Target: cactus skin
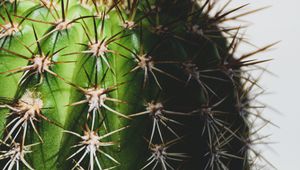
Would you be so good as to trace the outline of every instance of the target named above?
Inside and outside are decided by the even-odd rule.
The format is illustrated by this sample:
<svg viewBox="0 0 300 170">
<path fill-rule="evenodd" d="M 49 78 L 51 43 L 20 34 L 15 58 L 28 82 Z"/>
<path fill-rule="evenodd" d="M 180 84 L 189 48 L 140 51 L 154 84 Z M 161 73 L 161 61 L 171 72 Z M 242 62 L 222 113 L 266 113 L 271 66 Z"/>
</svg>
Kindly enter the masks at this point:
<svg viewBox="0 0 300 170">
<path fill-rule="evenodd" d="M 242 68 L 266 62 L 249 59 L 253 54 L 269 49 L 270 45 L 248 54 L 238 56 L 234 53 L 240 38 L 238 34 L 239 27 L 233 28 L 222 27 L 223 23 L 237 17 L 228 17 L 244 6 L 229 10 L 222 9 L 215 15 L 210 15 L 213 1 L 200 1 L 200 5 L 193 1 L 152 0 L 104 1 L 58 0 L 6 1 L 2 0 L 0 7 L 0 110 L 1 142 L 0 165 L 1 169 L 35 169 L 39 170 L 92 169 L 119 169 L 123 170 L 146 169 L 185 169 L 189 170 L 210 169 L 226 169 L 235 170 L 250 169 L 256 166 L 256 158 L 251 156 L 254 151 L 251 144 L 252 124 L 249 120 L 251 112 L 250 93 L 257 80 L 251 77 Z M 264 120 L 259 114 L 253 116 Z"/>
</svg>

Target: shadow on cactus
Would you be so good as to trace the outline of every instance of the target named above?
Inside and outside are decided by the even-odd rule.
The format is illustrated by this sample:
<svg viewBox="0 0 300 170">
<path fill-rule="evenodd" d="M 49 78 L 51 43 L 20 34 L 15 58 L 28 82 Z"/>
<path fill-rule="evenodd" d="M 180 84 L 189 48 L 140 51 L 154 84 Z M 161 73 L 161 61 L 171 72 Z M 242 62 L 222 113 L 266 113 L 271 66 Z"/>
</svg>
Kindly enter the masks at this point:
<svg viewBox="0 0 300 170">
<path fill-rule="evenodd" d="M 244 40 L 240 33 L 241 27 L 225 27 L 224 23 L 257 11 L 238 12 L 245 6 L 228 9 L 228 3 L 216 10 L 219 4 L 212 0 L 195 1 L 149 0 L 79 0 L 34 0 L 30 1 L 20 0 L 1 0 L 0 11 L 0 122 L 1 129 L 0 166 L 3 170 L 17 169 L 57 170 L 74 169 L 119 169 L 124 170 L 145 169 L 230 170 L 251 169 L 263 164 L 275 169 L 254 147 L 266 138 L 258 134 L 261 128 L 255 129 L 254 123 L 259 120 L 264 126 L 272 123 L 261 115 L 261 106 L 254 105 L 257 95 L 254 89 L 260 89 L 257 78 L 252 76 L 248 68 L 259 69 L 258 64 L 268 61 L 252 59 L 253 55 L 270 49 L 274 44 L 269 45 L 247 54 L 238 56 L 236 52 L 237 46 Z"/>
</svg>

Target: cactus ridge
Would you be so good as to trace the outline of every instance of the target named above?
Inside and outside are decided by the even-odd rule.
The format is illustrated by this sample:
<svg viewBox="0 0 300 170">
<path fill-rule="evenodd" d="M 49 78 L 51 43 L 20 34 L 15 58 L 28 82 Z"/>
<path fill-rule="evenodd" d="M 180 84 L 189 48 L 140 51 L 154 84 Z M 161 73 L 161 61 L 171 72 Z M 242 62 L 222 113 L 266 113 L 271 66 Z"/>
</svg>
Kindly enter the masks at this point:
<svg viewBox="0 0 300 170">
<path fill-rule="evenodd" d="M 210 170 L 249 169 L 261 168 L 260 163 L 265 164 L 267 168 L 277 169 L 256 149 L 256 145 L 267 144 L 266 140 L 269 136 L 260 135 L 261 129 L 269 124 L 277 126 L 261 115 L 261 110 L 265 106 L 257 102 L 257 97 L 265 91 L 258 85 L 260 77 L 254 77 L 248 69 L 263 69 L 257 65 L 270 60 L 252 59 L 255 55 L 273 48 L 276 42 L 242 55 L 236 53 L 239 44 L 245 42 L 240 32 L 242 26 L 229 27 L 225 24 L 265 8 L 240 13 L 246 5 L 228 9 L 230 0 L 218 9 L 219 4 L 214 0 L 186 1 L 158 0 L 11 0 L 0 0 L 0 126 L 1 130 L 0 151 L 0 167 L 5 170 L 20 169 L 58 169 L 98 169 L 102 170 L 117 169 L 127 170 L 140 169 L 168 169 Z"/>
</svg>

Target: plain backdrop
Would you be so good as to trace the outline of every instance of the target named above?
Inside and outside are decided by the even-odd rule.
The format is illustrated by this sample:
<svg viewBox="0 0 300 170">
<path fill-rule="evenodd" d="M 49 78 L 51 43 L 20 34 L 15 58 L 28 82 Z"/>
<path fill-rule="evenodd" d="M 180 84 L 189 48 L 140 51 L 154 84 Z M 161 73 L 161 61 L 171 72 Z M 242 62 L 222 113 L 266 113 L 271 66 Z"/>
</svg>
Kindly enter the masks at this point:
<svg viewBox="0 0 300 170">
<path fill-rule="evenodd" d="M 268 93 L 261 96 L 258 99 L 282 112 L 278 114 L 270 109 L 264 109 L 264 115 L 281 128 L 270 126 L 263 131 L 264 134 L 273 134 L 268 140 L 276 144 L 270 144 L 271 148 L 262 146 L 263 154 L 280 170 L 299 170 L 300 156 L 300 94 L 299 90 L 300 86 L 300 41 L 300 0 L 253 0 L 249 1 L 241 0 L 234 0 L 230 5 L 235 7 L 242 4 L 251 3 L 244 10 L 254 9 L 271 5 L 271 7 L 260 12 L 241 18 L 247 22 L 242 24 L 250 25 L 245 33 L 247 40 L 258 46 L 263 46 L 280 40 L 281 42 L 270 51 L 266 53 L 261 54 L 256 57 L 263 59 L 272 58 L 275 60 L 263 65 L 276 75 L 265 73 L 261 79 L 260 83 Z M 240 48 L 240 53 L 253 49 L 245 45 Z"/>
</svg>

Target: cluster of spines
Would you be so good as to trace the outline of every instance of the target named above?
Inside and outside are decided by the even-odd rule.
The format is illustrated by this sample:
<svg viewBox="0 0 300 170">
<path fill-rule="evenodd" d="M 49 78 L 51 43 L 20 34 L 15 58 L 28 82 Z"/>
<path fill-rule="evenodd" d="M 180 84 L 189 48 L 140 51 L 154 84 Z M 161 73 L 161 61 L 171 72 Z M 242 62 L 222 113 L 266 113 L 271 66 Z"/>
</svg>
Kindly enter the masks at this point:
<svg viewBox="0 0 300 170">
<path fill-rule="evenodd" d="M 144 168 L 150 167 L 153 162 L 153 169 L 160 164 L 163 169 L 173 169 L 172 165 L 168 164 L 167 159 L 182 161 L 189 157 L 183 153 L 168 153 L 167 148 L 183 138 L 167 124 L 181 125 L 182 123 L 166 115 L 193 116 L 200 116 L 203 121 L 202 132 L 196 132 L 200 135 L 208 134 L 208 143 L 210 150 L 204 156 L 209 156 L 209 160 L 204 169 L 226 169 L 229 159 L 248 159 L 233 155 L 224 151 L 233 138 L 247 142 L 240 152 L 253 151 L 257 156 L 261 156 L 251 148 L 250 134 L 238 134 L 243 131 L 238 127 L 234 130 L 224 117 L 230 117 L 230 113 L 217 109 L 229 96 L 221 96 L 206 83 L 207 79 L 223 82 L 231 82 L 234 90 L 237 103 L 237 109 L 244 121 L 248 121 L 251 105 L 243 102 L 249 102 L 247 89 L 242 89 L 240 80 L 243 79 L 245 84 L 256 86 L 257 80 L 253 80 L 241 70 L 242 67 L 254 65 L 266 61 L 255 61 L 248 58 L 257 53 L 269 49 L 271 45 L 235 59 L 233 56 L 238 42 L 238 34 L 232 34 L 228 31 L 238 30 L 241 28 L 223 28 L 218 26 L 223 22 L 243 16 L 243 14 L 227 18 L 227 16 L 243 7 L 224 12 L 226 5 L 211 19 L 209 15 L 213 5 L 209 0 L 205 1 L 202 7 L 186 15 L 178 17 L 170 21 L 160 21 L 160 2 L 156 2 L 153 6 L 148 0 L 143 6 L 145 13 L 139 18 L 135 17 L 139 1 L 128 1 L 126 7 L 128 11 L 126 20 L 121 12 L 125 6 L 118 4 L 124 2 L 113 2 L 99 12 L 99 4 L 95 1 L 79 1 L 89 7 L 96 7 L 96 15 L 79 17 L 68 21 L 65 16 L 67 8 L 63 0 L 60 2 L 62 14 L 57 14 L 59 3 L 41 1 L 40 6 L 48 9 L 52 16 L 58 15 L 54 22 L 41 21 L 29 18 L 30 15 L 23 17 L 15 14 L 14 17 L 22 19 L 19 24 L 13 22 L 9 13 L 4 5 L 7 16 L 2 16 L 3 19 L 9 20 L 8 25 L 3 25 L 1 32 L 2 47 L 5 45 L 7 37 L 12 38 L 19 30 L 19 26 L 26 20 L 36 23 L 50 24 L 53 29 L 39 38 L 33 28 L 38 54 L 30 50 L 30 46 L 23 44 L 26 49 L 33 55 L 29 57 L 1 47 L 0 50 L 29 61 L 29 65 L 4 72 L 11 74 L 24 72 L 19 83 L 20 87 L 32 76 L 37 74 L 40 78 L 39 83 L 35 86 L 42 85 L 44 74 L 49 73 L 65 82 L 81 92 L 86 99 L 69 104 L 72 106 L 83 104 L 88 104 L 87 120 L 90 120 L 90 125 L 86 124 L 83 135 L 66 130 L 64 131 L 82 139 L 78 145 L 79 149 L 68 158 L 71 159 L 83 150 L 83 154 L 73 168 L 78 168 L 86 155 L 90 154 L 89 166 L 92 170 L 95 164 L 99 169 L 103 169 L 97 157 L 96 150 L 117 164 L 118 161 L 98 148 L 115 144 L 114 142 L 102 142 L 101 139 L 125 129 L 127 126 L 107 133 L 101 136 L 95 126 L 97 112 L 104 127 L 106 127 L 103 119 L 107 116 L 101 113 L 100 109 L 105 109 L 127 120 L 140 115 L 149 115 L 152 121 L 151 134 L 147 140 L 152 154 Z M 120 103 L 127 102 L 108 97 L 109 93 L 117 89 L 121 84 L 114 85 L 107 88 L 99 86 L 97 71 L 104 68 L 102 62 L 106 65 L 108 71 L 114 72 L 107 59 L 109 52 L 130 59 L 131 56 L 125 56 L 108 48 L 111 42 L 126 50 L 132 55 L 136 65 L 130 72 L 138 71 L 143 72 L 143 89 L 149 84 L 149 77 L 152 76 L 155 84 L 161 91 L 165 91 L 155 72 L 160 73 L 182 83 L 183 87 L 188 87 L 190 82 L 196 82 L 202 89 L 204 104 L 197 108 L 185 113 L 165 109 L 163 102 L 155 101 L 148 101 L 144 111 L 130 115 L 124 114 L 112 109 L 103 102 L 108 101 Z M 53 72 L 50 67 L 58 62 L 52 61 L 52 57 L 61 52 L 63 48 L 52 53 L 43 53 L 39 43 L 56 32 L 58 37 L 61 31 L 68 31 L 73 24 L 78 24 L 79 21 L 82 26 L 86 36 L 90 41 L 86 44 L 80 44 L 88 49 L 80 52 L 69 53 L 62 56 L 84 54 L 86 58 L 95 57 L 95 83 L 92 84 L 91 76 L 87 73 L 91 86 L 87 88 L 81 87 L 67 80 Z M 221 38 L 220 32 L 226 33 L 231 37 L 232 41 L 222 57 L 221 61 L 217 66 L 211 67 L 200 66 L 196 64 L 197 54 L 184 62 L 178 60 L 156 61 L 152 55 L 166 39 L 171 37 L 190 44 L 196 44 L 187 36 L 178 34 L 178 25 L 185 23 L 187 33 L 209 41 L 214 41 L 215 36 Z M 33 129 L 43 142 L 36 129 L 36 124 L 31 121 L 41 119 L 56 124 L 41 113 L 42 106 L 35 107 L 35 103 L 27 106 L 25 114 L 19 111 L 25 112 L 23 106 L 15 106 L 6 104 L 1 106 L 11 110 L 11 114 L 17 114 L 7 125 L 7 135 L 2 143 L 11 147 L 15 147 L 17 140 L 21 141 L 22 150 L 26 148 L 25 142 L 26 138 L 27 124 L 31 124 Z M 122 22 L 120 25 L 125 29 L 109 38 L 104 38 L 103 34 L 104 24 L 111 10 L 116 10 Z M 122 33 L 139 30 L 140 43 L 139 51 L 135 52 L 126 46 L 115 41 L 129 35 Z M 143 45 L 143 29 L 147 29 L 162 39 L 157 45 L 145 53 Z M 186 81 L 159 68 L 156 64 L 166 64 L 178 66 L 185 74 Z M 94 26 L 94 38 L 90 37 L 88 28 L 84 22 L 85 18 L 92 18 Z M 8 169 L 15 165 L 19 168 L 19 159 L 30 169 L 32 169 L 22 157 L 11 161 L 6 164 Z M 160 126 L 173 134 L 175 139 L 165 143 L 164 136 Z M 201 17 L 199 15 L 206 19 L 204 25 L 193 24 L 195 18 Z M 96 20 L 101 20 L 100 35 L 97 30 Z M 28 91 L 24 95 L 32 95 L 29 99 L 39 100 L 39 98 L 33 98 L 33 92 Z M 154 136 L 159 138 L 160 144 L 152 144 Z M 255 117 L 262 119 L 269 124 L 260 114 L 254 113 Z M 224 73 L 225 76 L 218 77 L 211 73 Z M 143 20 L 149 21 L 150 26 L 143 26 Z M 175 5 L 181 2 L 167 2 Z M 21 155 L 28 152 L 19 151 Z M 31 116 L 24 118 L 27 113 Z M 11 144 L 6 143 L 10 138 Z M 23 120 L 16 124 L 18 119 Z M 220 51 L 225 49 L 217 47 Z M 18 102 L 23 102 L 21 97 Z M 2 159 L 8 158 L 4 155 Z M 107 3 L 99 2 L 103 5 Z M 52 13 L 52 9 L 57 12 Z M 11 28 L 7 29 L 10 24 Z"/>
</svg>

